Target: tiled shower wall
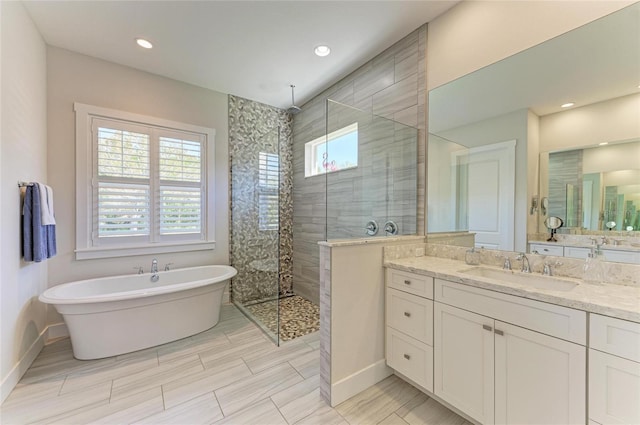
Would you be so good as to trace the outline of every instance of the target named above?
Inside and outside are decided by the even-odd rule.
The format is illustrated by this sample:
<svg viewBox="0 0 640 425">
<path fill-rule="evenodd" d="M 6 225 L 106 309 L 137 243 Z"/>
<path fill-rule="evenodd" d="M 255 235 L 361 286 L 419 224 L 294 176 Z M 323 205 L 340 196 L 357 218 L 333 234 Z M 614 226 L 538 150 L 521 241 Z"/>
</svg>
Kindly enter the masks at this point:
<svg viewBox="0 0 640 425">
<path fill-rule="evenodd" d="M 581 227 L 582 207 L 581 208 L 582 194 L 582 173 L 583 157 L 582 150 L 574 150 L 565 152 L 555 152 L 549 154 L 549 211 L 548 216 L 556 216 L 561 218 L 564 222 L 563 227 L 568 227 L 570 223 L 575 227 Z M 571 217 L 567 217 L 567 184 L 574 185 L 575 201 L 575 208 Z"/>
<path fill-rule="evenodd" d="M 397 226 L 399 235 L 415 235 L 417 222 L 416 211 L 417 175 L 416 164 L 418 137 L 416 129 L 385 118 L 378 117 L 335 102 L 329 102 L 327 127 L 330 134 L 357 121 L 358 127 L 358 167 L 307 178 L 310 182 L 326 182 L 326 239 L 367 238 L 366 225 L 372 219 L 378 223 L 379 229 L 376 236 L 385 236 L 384 224 L 391 219 Z M 329 149 L 329 159 L 333 152 Z"/>
<path fill-rule="evenodd" d="M 238 274 L 232 279 L 231 292 L 233 300 L 244 303 L 292 293 L 292 134 L 291 117 L 286 111 L 253 101 L 229 95 L 229 136 L 231 220 L 230 245 L 230 254 L 231 264 L 238 270 Z M 279 155 L 280 174 L 279 195 L 279 230 L 261 230 L 259 224 L 258 193 L 259 189 L 259 157 L 261 152 Z M 278 285 L 278 266 L 280 273 L 280 281 Z"/>
<path fill-rule="evenodd" d="M 426 62 L 427 28 L 425 24 L 304 105 L 301 112 L 295 116 L 293 126 L 294 207 L 293 230 L 295 237 L 293 243 L 293 275 L 296 293 L 314 302 L 319 302 L 319 249 L 317 242 L 325 239 L 325 222 L 326 208 L 324 179 L 321 183 L 316 179 L 304 179 L 304 144 L 326 133 L 325 107 L 328 99 L 418 128 L 417 157 L 417 205 L 416 230 L 419 235 L 424 233 L 426 127 Z"/>
</svg>

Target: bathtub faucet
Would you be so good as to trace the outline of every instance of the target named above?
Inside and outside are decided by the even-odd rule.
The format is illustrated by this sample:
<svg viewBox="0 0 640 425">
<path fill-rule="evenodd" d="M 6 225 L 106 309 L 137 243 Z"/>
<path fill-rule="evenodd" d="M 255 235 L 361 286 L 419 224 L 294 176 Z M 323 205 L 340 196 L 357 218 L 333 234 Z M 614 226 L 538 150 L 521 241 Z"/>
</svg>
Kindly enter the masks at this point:
<svg viewBox="0 0 640 425">
<path fill-rule="evenodd" d="M 157 259 L 154 258 L 152 261 L 151 269 L 152 277 L 151 275 L 151 280 L 152 282 L 156 282 L 159 280 L 158 267 L 158 263 Z"/>
</svg>

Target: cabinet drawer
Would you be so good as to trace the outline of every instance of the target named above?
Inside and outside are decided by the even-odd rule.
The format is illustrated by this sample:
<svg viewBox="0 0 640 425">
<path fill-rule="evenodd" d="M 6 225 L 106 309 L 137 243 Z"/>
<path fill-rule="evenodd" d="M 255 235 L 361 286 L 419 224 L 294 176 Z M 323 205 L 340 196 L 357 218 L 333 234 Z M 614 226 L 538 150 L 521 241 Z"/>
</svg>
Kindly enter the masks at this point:
<svg viewBox="0 0 640 425">
<path fill-rule="evenodd" d="M 431 345 L 433 344 L 433 301 L 425 298 L 410 294 L 391 288 L 387 288 L 386 307 L 386 319 L 388 325 L 424 343 Z"/>
<path fill-rule="evenodd" d="M 530 244 L 530 252 L 536 251 L 540 254 L 547 255 L 560 256 L 564 256 L 564 251 L 563 246 L 559 246 L 542 244 Z"/>
<path fill-rule="evenodd" d="M 391 327 L 387 327 L 386 346 L 386 356 L 387 364 L 392 368 L 429 391 L 433 391 L 433 348 L 397 331 Z"/>
<path fill-rule="evenodd" d="M 532 330 L 580 344 L 586 346 L 586 313 L 582 311 L 492 291 L 438 279 L 435 279 L 435 300 L 454 306 Z"/>
<path fill-rule="evenodd" d="M 591 248 L 577 247 L 565 246 L 564 249 L 564 256 L 566 257 L 575 258 L 586 259 L 591 251 Z"/>
<path fill-rule="evenodd" d="M 615 262 L 625 263 L 640 264 L 640 252 L 636 251 L 610 250 L 605 249 L 600 250 L 604 256 L 606 261 Z"/>
<path fill-rule="evenodd" d="M 433 278 L 431 277 L 417 274 L 400 271 L 388 268 L 387 271 L 387 285 L 390 287 L 431 299 L 433 299 Z"/>
<path fill-rule="evenodd" d="M 640 323 L 632 322 L 591 313 L 590 318 L 590 347 L 598 350 L 631 360 L 636 362 L 640 362 Z"/>
</svg>

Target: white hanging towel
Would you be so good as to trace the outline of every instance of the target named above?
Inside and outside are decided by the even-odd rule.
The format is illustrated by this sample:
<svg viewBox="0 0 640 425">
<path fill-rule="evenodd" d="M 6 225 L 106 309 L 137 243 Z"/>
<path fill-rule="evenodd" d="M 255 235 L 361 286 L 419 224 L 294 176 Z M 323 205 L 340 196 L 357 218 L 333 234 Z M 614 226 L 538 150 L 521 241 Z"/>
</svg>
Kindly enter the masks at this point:
<svg viewBox="0 0 640 425">
<path fill-rule="evenodd" d="M 48 186 L 41 183 L 36 183 L 39 185 L 40 195 L 41 203 L 40 201 L 41 209 L 41 225 L 56 225 L 54 214 L 53 195 L 52 187 Z"/>
</svg>

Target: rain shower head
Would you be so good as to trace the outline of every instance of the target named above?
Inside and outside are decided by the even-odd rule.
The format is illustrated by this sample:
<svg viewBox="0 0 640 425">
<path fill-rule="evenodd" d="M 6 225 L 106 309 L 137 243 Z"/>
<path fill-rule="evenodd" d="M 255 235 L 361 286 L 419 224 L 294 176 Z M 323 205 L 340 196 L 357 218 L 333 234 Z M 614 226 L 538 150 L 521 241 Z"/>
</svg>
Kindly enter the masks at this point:
<svg viewBox="0 0 640 425">
<path fill-rule="evenodd" d="M 295 105 L 294 96 L 294 89 L 295 85 L 290 85 L 292 93 L 292 104 L 287 110 L 288 113 L 294 115 L 300 112 L 301 110 L 301 108 Z"/>
<path fill-rule="evenodd" d="M 301 110 L 301 108 L 297 106 L 293 105 L 287 109 L 287 112 L 293 115 L 294 115 L 300 112 Z"/>
</svg>

